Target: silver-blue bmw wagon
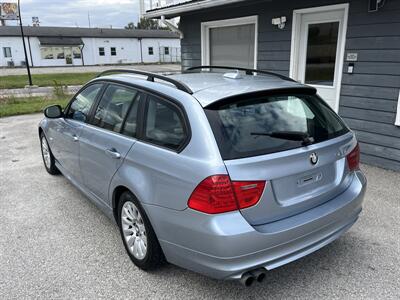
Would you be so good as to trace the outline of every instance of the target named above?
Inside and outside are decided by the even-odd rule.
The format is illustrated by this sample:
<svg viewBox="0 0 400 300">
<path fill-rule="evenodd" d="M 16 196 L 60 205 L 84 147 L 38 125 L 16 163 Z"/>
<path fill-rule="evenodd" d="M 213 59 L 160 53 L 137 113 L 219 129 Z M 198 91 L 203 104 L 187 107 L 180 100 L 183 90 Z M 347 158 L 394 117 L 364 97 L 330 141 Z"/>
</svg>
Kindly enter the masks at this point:
<svg viewBox="0 0 400 300">
<path fill-rule="evenodd" d="M 103 73 L 83 87 L 63 110 L 58 105 L 45 108 L 45 118 L 38 124 L 44 166 L 50 174 L 61 173 L 118 224 L 124 246 L 134 264 L 144 270 L 154 269 L 165 261 L 219 279 L 237 279 L 247 286 L 264 279 L 267 271 L 295 260 L 313 252 L 335 240 L 352 226 L 359 217 L 366 188 L 366 179 L 359 167 L 359 147 L 354 134 L 341 119 L 316 93 L 315 89 L 274 73 L 236 68 L 203 66 L 189 69 L 181 74 L 165 76 L 133 70 L 113 70 Z"/>
</svg>

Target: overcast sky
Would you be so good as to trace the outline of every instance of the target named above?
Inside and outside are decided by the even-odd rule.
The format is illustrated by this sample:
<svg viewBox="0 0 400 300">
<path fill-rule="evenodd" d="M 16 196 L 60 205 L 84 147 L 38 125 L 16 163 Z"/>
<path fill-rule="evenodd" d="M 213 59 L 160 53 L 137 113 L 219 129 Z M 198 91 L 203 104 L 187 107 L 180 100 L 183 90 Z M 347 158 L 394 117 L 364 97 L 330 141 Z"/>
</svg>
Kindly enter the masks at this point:
<svg viewBox="0 0 400 300">
<path fill-rule="evenodd" d="M 32 23 L 32 17 L 35 16 L 39 17 L 42 26 L 71 26 L 88 27 L 88 11 L 90 15 L 91 27 L 105 27 L 122 28 L 130 22 L 137 22 L 139 13 L 139 0 L 68 0 L 21 0 L 21 12 L 23 19 L 24 25 L 28 25 Z M 8 1 L 13 3 L 13 0 Z"/>
</svg>

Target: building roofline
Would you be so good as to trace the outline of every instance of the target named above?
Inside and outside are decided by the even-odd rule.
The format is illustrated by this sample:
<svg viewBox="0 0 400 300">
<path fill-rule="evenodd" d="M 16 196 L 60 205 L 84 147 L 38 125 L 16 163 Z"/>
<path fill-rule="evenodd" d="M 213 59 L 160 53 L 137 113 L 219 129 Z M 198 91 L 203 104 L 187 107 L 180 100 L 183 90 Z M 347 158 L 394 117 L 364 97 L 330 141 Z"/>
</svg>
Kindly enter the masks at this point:
<svg viewBox="0 0 400 300">
<path fill-rule="evenodd" d="M 246 0 L 193 0 L 165 7 L 159 8 L 154 9 L 146 11 L 145 18 L 159 18 L 163 16 L 170 18 L 179 16 L 183 13 L 214 7 L 241 2 Z"/>
<path fill-rule="evenodd" d="M 167 38 L 178 39 L 179 35 L 169 30 L 157 30 L 121 29 L 99 28 L 69 27 L 52 27 L 42 26 L 40 27 L 24 26 L 24 30 L 25 36 L 34 37 L 62 37 L 95 38 Z M 0 26 L 0 37 L 11 37 L 20 36 L 21 34 L 19 26 Z"/>
</svg>

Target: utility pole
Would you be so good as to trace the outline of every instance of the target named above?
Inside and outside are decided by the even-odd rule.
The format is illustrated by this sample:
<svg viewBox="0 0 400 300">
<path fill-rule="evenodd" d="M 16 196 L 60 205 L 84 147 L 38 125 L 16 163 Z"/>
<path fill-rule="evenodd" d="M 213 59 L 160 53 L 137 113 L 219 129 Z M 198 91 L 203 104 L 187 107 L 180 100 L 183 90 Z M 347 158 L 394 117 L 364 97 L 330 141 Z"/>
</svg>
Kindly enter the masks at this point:
<svg viewBox="0 0 400 300">
<path fill-rule="evenodd" d="M 27 70 L 29 81 L 29 85 L 31 86 L 33 85 L 32 80 L 30 69 L 27 52 L 26 46 L 24 33 L 23 29 L 21 13 L 20 6 L 20 0 L 18 0 L 18 10 L 20 25 L 21 34 L 22 38 L 24 51 Z"/>
<path fill-rule="evenodd" d="M 91 22 L 90 17 L 90 13 L 88 10 L 88 23 L 90 29 L 91 27 Z"/>
</svg>

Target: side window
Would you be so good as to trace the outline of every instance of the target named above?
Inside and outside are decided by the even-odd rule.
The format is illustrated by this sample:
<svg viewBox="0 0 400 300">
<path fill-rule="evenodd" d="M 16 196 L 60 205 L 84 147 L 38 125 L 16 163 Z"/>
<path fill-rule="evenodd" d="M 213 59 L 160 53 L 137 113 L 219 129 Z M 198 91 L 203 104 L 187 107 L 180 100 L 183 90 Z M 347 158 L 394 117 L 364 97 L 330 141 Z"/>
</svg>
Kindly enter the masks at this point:
<svg viewBox="0 0 400 300">
<path fill-rule="evenodd" d="M 103 47 L 99 47 L 99 56 L 105 56 L 105 48 Z"/>
<path fill-rule="evenodd" d="M 7 58 L 12 57 L 11 48 L 12 47 L 3 47 L 3 53 L 5 58 Z"/>
<path fill-rule="evenodd" d="M 154 51 L 153 47 L 149 47 L 148 50 L 148 54 L 150 55 L 154 55 Z"/>
<path fill-rule="evenodd" d="M 146 96 L 140 92 L 136 98 L 135 98 L 133 103 L 129 110 L 128 114 L 125 121 L 122 132 L 121 133 L 127 136 L 133 137 L 136 138 L 137 136 L 137 128 L 139 102 L 141 100 Z"/>
<path fill-rule="evenodd" d="M 111 50 L 111 56 L 116 56 L 117 54 L 117 52 L 116 47 L 111 47 L 110 50 L 111 48 L 110 52 Z"/>
<path fill-rule="evenodd" d="M 88 87 L 78 94 L 70 105 L 65 117 L 71 119 L 78 120 L 76 121 L 86 122 L 89 113 L 92 106 L 95 101 L 97 96 L 103 85 L 104 84 L 93 84 Z"/>
<path fill-rule="evenodd" d="M 124 120 L 129 111 L 131 107 L 132 102 L 136 97 L 138 93 L 137 91 L 131 89 L 116 85 L 110 85 L 105 92 L 95 112 L 92 124 L 101 128 L 120 133 Z"/>
<path fill-rule="evenodd" d="M 147 114 L 145 124 L 145 132 L 144 136 L 145 140 L 158 145 L 169 148 L 176 151 L 184 142 L 186 137 L 183 121 L 183 117 L 178 109 L 174 106 L 153 96 L 149 96 L 149 101 Z"/>
</svg>

